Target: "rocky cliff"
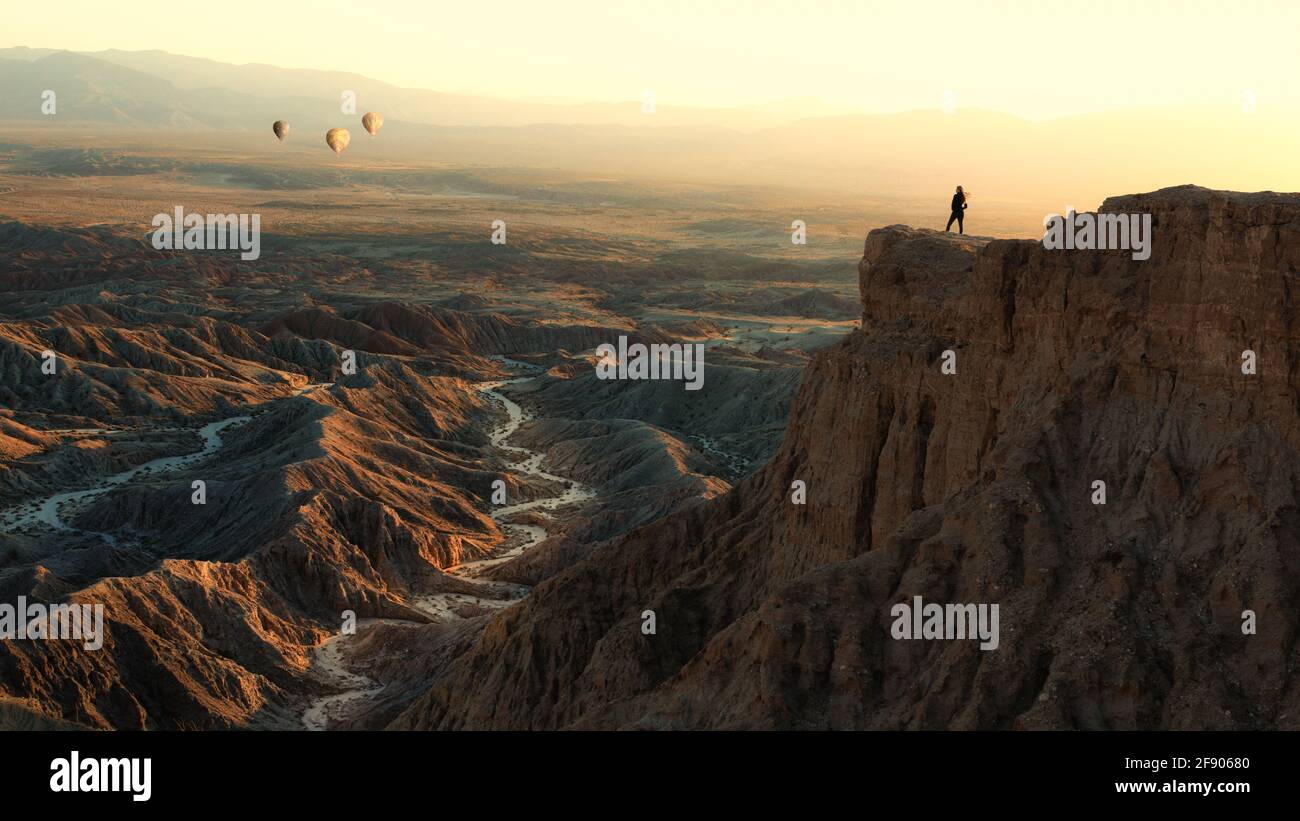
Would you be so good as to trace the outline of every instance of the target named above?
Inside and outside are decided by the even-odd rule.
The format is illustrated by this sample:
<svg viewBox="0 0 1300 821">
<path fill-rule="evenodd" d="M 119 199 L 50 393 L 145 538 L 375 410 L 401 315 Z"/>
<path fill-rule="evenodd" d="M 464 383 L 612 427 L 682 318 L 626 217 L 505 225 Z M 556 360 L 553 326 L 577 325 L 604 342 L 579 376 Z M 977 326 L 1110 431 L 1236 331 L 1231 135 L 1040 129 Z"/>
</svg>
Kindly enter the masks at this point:
<svg viewBox="0 0 1300 821">
<path fill-rule="evenodd" d="M 1153 214 L 1153 254 L 1139 262 L 1126 251 L 1049 251 L 1036 241 L 990 241 L 893 226 L 869 234 L 860 266 L 863 326 L 810 364 L 792 408 L 783 444 L 768 464 L 725 495 L 635 531 L 539 586 L 530 598 L 493 619 L 479 643 L 441 672 L 425 695 L 392 723 L 394 728 L 1295 728 L 1300 726 L 1296 665 L 1300 443 L 1296 276 L 1300 268 L 1300 195 L 1226 193 L 1183 187 L 1106 201 L 1101 211 Z M 917 595 L 930 602 L 999 604 L 1001 637 L 997 650 L 981 650 L 976 642 L 895 640 L 890 608 Z M 806 483 L 806 505 L 791 499 L 794 482 Z M 641 631 L 646 609 L 657 616 L 653 635 Z M 1245 351 L 1255 354 L 1255 374 L 1242 372 Z M 1243 611 L 1254 612 L 1254 633 L 1243 632 Z"/>
</svg>

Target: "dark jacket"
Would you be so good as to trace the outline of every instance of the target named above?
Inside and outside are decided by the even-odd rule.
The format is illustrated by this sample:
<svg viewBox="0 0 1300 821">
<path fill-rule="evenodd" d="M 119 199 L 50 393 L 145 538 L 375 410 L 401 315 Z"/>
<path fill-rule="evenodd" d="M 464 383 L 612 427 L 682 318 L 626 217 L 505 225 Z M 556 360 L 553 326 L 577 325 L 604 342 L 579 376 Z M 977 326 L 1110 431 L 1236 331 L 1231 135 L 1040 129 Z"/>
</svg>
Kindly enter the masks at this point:
<svg viewBox="0 0 1300 821">
<path fill-rule="evenodd" d="M 951 209 L 954 213 L 958 213 L 966 208 L 965 195 L 962 193 L 955 193 L 952 199 Z"/>
</svg>

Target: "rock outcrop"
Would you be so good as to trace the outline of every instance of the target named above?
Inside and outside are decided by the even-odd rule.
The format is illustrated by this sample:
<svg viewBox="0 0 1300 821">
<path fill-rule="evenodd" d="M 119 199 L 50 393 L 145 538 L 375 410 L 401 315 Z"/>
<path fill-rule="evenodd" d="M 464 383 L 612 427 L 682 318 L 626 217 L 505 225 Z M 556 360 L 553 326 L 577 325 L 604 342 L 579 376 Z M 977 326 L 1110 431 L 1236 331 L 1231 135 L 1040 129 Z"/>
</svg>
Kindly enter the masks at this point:
<svg viewBox="0 0 1300 821">
<path fill-rule="evenodd" d="M 1102 211 L 1153 214 L 1153 253 L 1141 262 L 1125 251 L 1049 251 L 1036 241 L 981 240 L 895 226 L 871 232 L 860 264 L 863 327 L 813 359 L 792 406 L 784 441 L 772 460 L 729 493 L 632 532 L 540 585 L 528 599 L 491 620 L 480 642 L 437 675 L 428 692 L 392 723 L 393 728 L 1300 728 L 1296 599 L 1300 570 L 1300 394 L 1297 275 L 1300 270 L 1300 195 L 1216 193 L 1190 186 L 1106 201 Z M 1000 646 L 982 651 L 976 641 L 900 640 L 891 637 L 891 608 L 918 595 L 928 602 L 998 604 Z M 807 504 L 792 503 L 794 482 L 807 486 Z M 646 610 L 656 613 L 656 632 L 641 631 Z M 1242 372 L 1247 350 L 1256 357 L 1255 373 Z M 1253 612 L 1255 632 L 1243 631 L 1245 610 Z"/>
</svg>

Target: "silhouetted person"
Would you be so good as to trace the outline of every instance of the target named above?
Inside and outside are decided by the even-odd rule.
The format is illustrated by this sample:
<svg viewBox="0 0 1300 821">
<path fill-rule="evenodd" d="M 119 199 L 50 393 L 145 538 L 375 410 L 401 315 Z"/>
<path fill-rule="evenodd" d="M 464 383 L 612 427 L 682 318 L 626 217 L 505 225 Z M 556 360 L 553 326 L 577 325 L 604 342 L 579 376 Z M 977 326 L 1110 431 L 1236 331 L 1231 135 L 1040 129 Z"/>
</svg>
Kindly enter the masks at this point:
<svg viewBox="0 0 1300 821">
<path fill-rule="evenodd" d="M 953 222 L 956 221 L 959 226 L 959 233 L 964 234 L 964 211 L 967 207 L 966 196 L 963 190 L 962 186 L 958 185 L 951 202 L 951 214 L 944 231 L 949 231 Z"/>
</svg>

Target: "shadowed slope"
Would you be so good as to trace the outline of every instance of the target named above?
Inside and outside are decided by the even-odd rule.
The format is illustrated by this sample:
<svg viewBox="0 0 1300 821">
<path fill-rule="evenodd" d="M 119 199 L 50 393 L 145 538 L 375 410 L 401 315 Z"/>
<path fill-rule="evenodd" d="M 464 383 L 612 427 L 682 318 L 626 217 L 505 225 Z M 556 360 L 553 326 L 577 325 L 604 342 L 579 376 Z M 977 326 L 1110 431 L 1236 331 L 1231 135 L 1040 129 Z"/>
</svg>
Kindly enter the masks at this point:
<svg viewBox="0 0 1300 821">
<path fill-rule="evenodd" d="M 1236 728 L 1297 726 L 1295 601 L 1300 561 L 1296 499 L 1300 443 L 1294 280 L 1300 268 L 1300 195 L 1221 193 L 1186 187 L 1108 201 L 1103 209 L 1154 214 L 1154 254 L 1144 263 L 1123 252 L 1048 251 L 1033 241 L 985 241 L 893 226 L 870 234 L 862 261 L 863 329 L 815 357 L 792 408 L 784 443 L 768 465 L 724 496 L 643 528 L 540 586 L 529 600 L 495 618 L 479 643 L 437 678 L 426 695 L 393 723 L 394 728 L 711 727 L 782 728 Z M 890 607 L 919 594 L 928 601 L 1000 604 L 1002 644 L 993 652 L 968 641 L 896 641 L 890 637 Z M 1259 374 L 1242 375 L 1242 350 L 1259 354 Z M 1242 610 L 1258 614 L 1258 635 L 1242 635 Z M 807 482 L 808 505 L 790 503 L 794 480 Z M 956 351 L 957 374 L 941 374 L 940 353 Z M 641 634 L 641 612 L 657 612 L 657 634 Z M 1106 505 L 1091 503 L 1094 480 L 1108 484 Z"/>
</svg>

